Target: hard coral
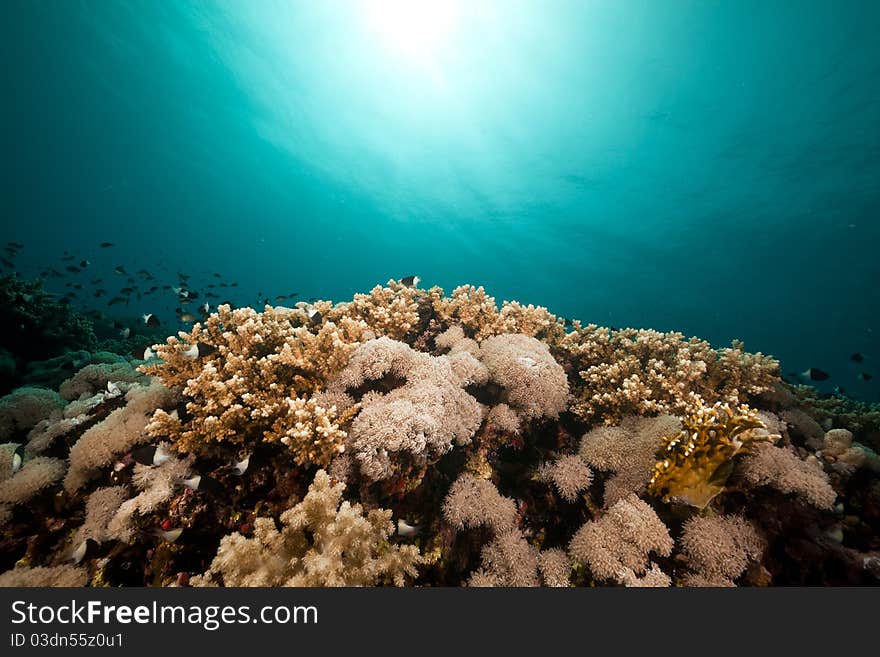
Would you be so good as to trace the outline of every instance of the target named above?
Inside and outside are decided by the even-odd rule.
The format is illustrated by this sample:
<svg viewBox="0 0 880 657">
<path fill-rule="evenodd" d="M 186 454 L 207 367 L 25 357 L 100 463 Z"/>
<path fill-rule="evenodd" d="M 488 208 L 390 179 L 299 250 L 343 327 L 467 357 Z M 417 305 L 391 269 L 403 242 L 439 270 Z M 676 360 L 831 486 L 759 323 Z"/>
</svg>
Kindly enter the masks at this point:
<svg viewBox="0 0 880 657">
<path fill-rule="evenodd" d="M 592 325 L 578 326 L 562 340 L 561 348 L 571 361 L 581 380 L 574 392 L 577 399 L 571 410 L 588 422 L 598 420 L 613 424 L 626 415 L 663 413 L 682 414 L 692 412 L 706 404 L 721 402 L 739 404 L 768 389 L 777 380 L 778 362 L 760 353 L 748 354 L 736 341 L 731 348 L 715 350 L 708 343 L 695 338 L 687 339 L 680 333 L 664 333 L 643 329 L 611 329 Z"/>
<path fill-rule="evenodd" d="M 780 437 L 768 432 L 755 410 L 743 405 L 734 410 L 728 404 L 717 404 L 711 407 L 705 407 L 682 419 L 684 428 L 678 434 L 665 437 L 665 450 L 660 461 L 656 465 L 648 487 L 648 493 L 661 497 L 666 501 L 676 501 L 703 509 L 716 495 L 723 491 L 726 481 L 732 470 L 734 456 L 750 451 L 757 443 L 776 440 Z"/>
<path fill-rule="evenodd" d="M 173 418 L 168 414 L 157 414 L 150 428 L 152 436 L 169 436 L 179 450 L 204 454 L 214 452 L 218 443 L 244 445 L 265 442 L 282 442 L 290 448 L 296 461 L 325 465 L 341 448 L 346 435 L 340 426 L 350 418 L 338 409 L 310 402 L 308 397 L 323 388 L 328 378 L 343 368 L 366 335 L 367 326 L 363 321 L 342 317 L 337 322 L 325 321 L 317 328 L 301 324 L 309 320 L 301 310 L 267 307 L 262 314 L 248 308 L 233 310 L 223 304 L 202 324 L 197 323 L 189 334 L 169 338 L 166 344 L 155 347 L 163 363 L 143 365 L 142 371 L 158 377 L 170 386 L 180 386 L 186 401 L 186 419 Z"/>
<path fill-rule="evenodd" d="M 221 581 L 226 586 L 370 586 L 385 582 L 403 586 L 407 576 L 414 576 L 421 559 L 417 547 L 408 545 L 392 545 L 387 542 L 394 530 L 390 511 L 381 509 L 370 510 L 365 514 L 360 504 L 351 504 L 341 498 L 346 485 L 341 483 L 333 484 L 325 471 L 319 469 L 303 501 L 282 513 L 280 530 L 272 518 L 258 518 L 254 524 L 254 538 L 247 538 L 236 532 L 222 539 L 215 558 L 205 575 L 191 580 L 194 585 L 209 585 Z"/>
</svg>

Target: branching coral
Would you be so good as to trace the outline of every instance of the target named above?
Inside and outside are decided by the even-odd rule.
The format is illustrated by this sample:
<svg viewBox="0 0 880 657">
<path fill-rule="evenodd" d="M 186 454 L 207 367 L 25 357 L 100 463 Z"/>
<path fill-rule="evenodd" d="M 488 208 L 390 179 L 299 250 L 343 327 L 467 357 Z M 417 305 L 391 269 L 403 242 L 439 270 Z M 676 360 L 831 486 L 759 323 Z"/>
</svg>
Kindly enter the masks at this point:
<svg viewBox="0 0 880 657">
<path fill-rule="evenodd" d="M 673 541 L 666 527 L 650 506 L 632 494 L 611 506 L 601 518 L 585 523 L 573 537 L 569 546 L 569 553 L 574 561 L 588 565 L 594 576 L 600 580 L 622 580 L 628 577 L 645 575 L 649 562 L 649 556 L 652 551 L 662 556 L 669 556 L 673 547 Z"/>
<path fill-rule="evenodd" d="M 572 361 L 582 382 L 574 391 L 577 398 L 571 409 L 586 421 L 600 420 L 612 425 L 626 415 L 666 413 L 679 415 L 691 412 L 704 405 L 719 402 L 738 404 L 768 389 L 777 380 L 778 362 L 760 353 L 748 354 L 738 342 L 730 348 L 715 350 L 708 343 L 695 338 L 687 339 L 680 333 L 663 333 L 651 330 L 624 329 L 615 330 L 590 324 L 584 327 L 578 326 L 562 340 L 562 349 Z"/>
<path fill-rule="evenodd" d="M 355 294 L 351 302 L 343 304 L 329 313 L 329 320 L 346 316 L 351 319 L 362 321 L 378 336 L 386 336 L 395 340 L 401 340 L 419 325 L 419 301 L 426 293 L 414 286 L 408 286 L 393 280 L 389 280 L 386 287 L 376 286 L 367 294 Z"/>
<path fill-rule="evenodd" d="M 455 445 L 463 445 L 469 442 L 483 420 L 483 407 L 463 389 L 480 370 L 479 364 L 468 354 L 434 357 L 411 349 L 408 345 L 382 337 L 367 342 L 355 352 L 349 364 L 330 385 L 331 390 L 357 389 L 369 382 L 378 382 L 388 377 L 401 385 L 386 394 L 371 392 L 363 397 L 361 410 L 352 423 L 349 442 L 362 474 L 375 481 L 390 478 L 397 468 L 404 466 L 419 468 L 443 455 Z"/>
<path fill-rule="evenodd" d="M 750 452 L 758 443 L 778 440 L 780 436 L 768 432 L 756 411 L 744 405 L 734 410 L 728 404 L 717 404 L 711 407 L 704 407 L 682 420 L 683 428 L 680 433 L 666 437 L 662 458 L 656 465 L 648 487 L 648 493 L 661 497 L 666 501 L 676 501 L 702 509 L 722 491 L 734 465 L 733 459 L 737 454 Z"/>
<path fill-rule="evenodd" d="M 219 442 L 239 445 L 263 442 L 282 442 L 290 448 L 296 461 L 325 465 L 341 448 L 346 435 L 341 427 L 350 417 L 334 408 L 310 402 L 308 396 L 322 389 L 328 377 L 342 369 L 368 331 L 364 322 L 343 317 L 336 323 L 326 320 L 316 330 L 299 324 L 308 319 L 298 310 L 268 307 L 261 314 L 247 308 L 233 310 L 223 305 L 202 324 L 196 324 L 190 332 L 155 348 L 163 363 L 144 366 L 142 370 L 161 379 L 169 386 L 180 386 L 187 401 L 185 421 L 159 412 L 150 427 L 151 436 L 168 436 L 180 450 L 209 455 Z"/>
<path fill-rule="evenodd" d="M 394 531 L 390 510 L 373 509 L 365 514 L 360 504 L 353 505 L 342 499 L 345 484 L 332 484 L 329 477 L 323 470 L 319 470 L 302 501 L 282 514 L 280 531 L 272 518 L 258 518 L 254 524 L 254 538 L 246 538 L 237 532 L 223 538 L 211 566 L 204 576 L 193 580 L 195 585 L 206 585 L 220 581 L 227 586 L 369 586 L 386 582 L 402 587 L 407 576 L 415 576 L 420 557 L 418 549 L 410 545 L 390 545 L 388 539 Z"/>
</svg>

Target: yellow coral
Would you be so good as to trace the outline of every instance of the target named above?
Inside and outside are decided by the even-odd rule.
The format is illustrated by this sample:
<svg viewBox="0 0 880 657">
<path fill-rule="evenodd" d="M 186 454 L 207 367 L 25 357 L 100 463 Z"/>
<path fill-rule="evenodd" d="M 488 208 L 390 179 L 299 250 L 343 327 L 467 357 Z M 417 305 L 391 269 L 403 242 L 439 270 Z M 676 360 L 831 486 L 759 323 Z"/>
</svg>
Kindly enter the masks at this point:
<svg viewBox="0 0 880 657">
<path fill-rule="evenodd" d="M 769 433 L 755 410 L 743 405 L 734 410 L 727 404 L 718 404 L 711 407 L 704 407 L 688 417 L 682 418 L 683 428 L 681 432 L 664 438 L 664 451 L 662 459 L 657 463 L 648 486 L 648 492 L 669 501 L 681 502 L 702 509 L 717 495 L 722 492 L 733 465 L 732 459 L 738 454 L 749 452 L 755 444 L 767 441 L 775 442 L 781 436 Z"/>
</svg>

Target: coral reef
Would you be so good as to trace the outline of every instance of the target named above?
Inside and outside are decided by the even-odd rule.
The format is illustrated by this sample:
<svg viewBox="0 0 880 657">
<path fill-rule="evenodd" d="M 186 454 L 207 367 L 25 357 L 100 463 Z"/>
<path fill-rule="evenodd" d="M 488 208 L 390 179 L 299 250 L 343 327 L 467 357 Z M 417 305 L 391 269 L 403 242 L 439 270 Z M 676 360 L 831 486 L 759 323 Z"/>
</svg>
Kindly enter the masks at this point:
<svg viewBox="0 0 880 657">
<path fill-rule="evenodd" d="M 773 441 L 781 437 L 769 433 L 756 412 L 745 405 L 733 410 L 728 404 L 720 404 L 710 407 L 704 407 L 683 420 L 684 428 L 677 434 L 671 435 L 664 439 L 664 449 L 661 460 L 657 464 L 648 486 L 648 492 L 661 497 L 666 501 L 673 500 L 703 509 L 722 490 L 733 467 L 733 458 L 740 453 L 746 453 L 753 449 L 755 444 L 762 441 Z"/>
<path fill-rule="evenodd" d="M 193 580 L 194 585 L 208 585 L 220 579 L 225 586 L 371 586 L 386 581 L 402 587 L 407 576 L 414 577 L 420 558 L 418 549 L 412 545 L 392 546 L 387 541 L 393 531 L 390 511 L 375 509 L 364 514 L 361 505 L 342 500 L 345 484 L 332 484 L 327 473 L 319 469 L 304 499 L 280 515 L 281 529 L 277 529 L 274 520 L 267 518 L 256 519 L 253 539 L 247 539 L 238 532 L 224 538 L 210 567 L 204 576 Z"/>
<path fill-rule="evenodd" d="M 131 356 L 95 351 L 85 337 L 66 354 L 46 350 L 30 358 L 29 384 L 0 399 L 0 583 L 18 586 L 308 585 L 313 586 L 660 586 L 877 585 L 880 572 L 880 464 L 876 408 L 780 381 L 775 359 L 746 352 L 739 342 L 720 350 L 699 339 L 642 329 L 612 329 L 563 320 L 542 307 L 505 300 L 500 306 L 481 286 L 422 289 L 410 278 L 381 285 L 340 304 L 322 300 L 258 309 L 221 305 L 183 332 L 149 338 L 160 342 Z"/>
</svg>

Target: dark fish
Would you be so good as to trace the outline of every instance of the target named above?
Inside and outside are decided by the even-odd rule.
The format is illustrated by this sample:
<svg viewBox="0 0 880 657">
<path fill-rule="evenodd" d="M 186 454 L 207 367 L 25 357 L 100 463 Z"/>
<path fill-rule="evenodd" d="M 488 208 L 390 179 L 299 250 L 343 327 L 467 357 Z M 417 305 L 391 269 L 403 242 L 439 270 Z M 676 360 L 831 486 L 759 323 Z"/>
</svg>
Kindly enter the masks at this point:
<svg viewBox="0 0 880 657">
<path fill-rule="evenodd" d="M 308 308 L 307 312 L 310 324 L 314 326 L 320 324 L 322 320 L 321 312 L 314 308 Z"/>
<path fill-rule="evenodd" d="M 90 284 L 95 285 L 97 285 L 101 283 L 102 281 L 101 277 L 90 281 Z"/>
<path fill-rule="evenodd" d="M 155 285 L 151 287 L 144 293 L 146 294 L 150 294 L 158 290 L 159 290 L 159 286 L 155 286 Z"/>
<path fill-rule="evenodd" d="M 63 276 L 63 274 L 55 269 L 50 267 L 49 272 L 51 277 L 55 278 L 59 278 Z"/>
<path fill-rule="evenodd" d="M 10 246 L 17 249 L 20 249 L 24 247 L 24 244 L 11 241 L 7 243 Z"/>
<path fill-rule="evenodd" d="M 199 305 L 199 309 L 203 314 L 207 315 L 208 314 L 210 310 L 210 306 L 208 302 L 203 303 L 200 307 Z"/>
<path fill-rule="evenodd" d="M 5 267 L 12 269 L 16 266 L 10 261 L 8 259 L 2 258 L 0 260 Z"/>
<path fill-rule="evenodd" d="M 98 298 L 106 294 L 106 290 L 102 289 L 95 290 L 93 297 Z"/>
<path fill-rule="evenodd" d="M 142 316 L 143 323 L 150 327 L 157 327 L 161 324 L 159 320 L 153 313 L 147 313 Z"/>
<path fill-rule="evenodd" d="M 854 362 L 859 363 L 863 362 L 864 358 L 864 356 L 860 353 L 859 352 L 855 352 L 850 356 L 850 360 Z"/>
<path fill-rule="evenodd" d="M 216 287 L 216 285 L 214 284 L 208 284 L 206 287 L 210 289 L 212 289 Z"/>
<path fill-rule="evenodd" d="M 124 268 L 124 267 L 120 265 L 114 268 L 114 272 L 117 274 L 122 275 L 127 275 L 127 273 Z"/>
<path fill-rule="evenodd" d="M 115 297 L 111 299 L 110 299 L 106 305 L 111 306 L 128 301 L 123 297 Z"/>
<path fill-rule="evenodd" d="M 202 491 L 215 494 L 222 492 L 222 486 L 215 480 L 205 475 L 196 475 L 187 479 L 182 482 L 185 487 L 195 491 Z"/>
<path fill-rule="evenodd" d="M 275 301 L 277 302 L 281 302 L 286 300 L 287 298 L 287 296 L 283 295 L 278 295 L 275 297 Z"/>
<path fill-rule="evenodd" d="M 61 261 L 66 262 L 73 261 L 76 257 L 72 255 L 65 255 L 60 258 Z"/>
<path fill-rule="evenodd" d="M 78 267 L 73 265 L 65 267 L 66 271 L 73 273 L 78 273 L 82 270 Z"/>
<path fill-rule="evenodd" d="M 417 287 L 421 279 L 415 275 L 411 275 L 401 279 L 401 284 L 410 287 Z"/>
<path fill-rule="evenodd" d="M 215 278 L 221 278 L 221 274 L 217 273 L 213 273 L 212 276 Z"/>
<path fill-rule="evenodd" d="M 79 265 L 81 268 L 85 268 L 87 267 L 91 264 L 90 261 L 86 260 L 82 260 L 79 264 Z"/>
<path fill-rule="evenodd" d="M 148 271 L 144 269 L 143 269 L 136 271 L 136 274 L 140 275 L 144 275 L 148 276 L 150 275 Z"/>
<path fill-rule="evenodd" d="M 223 288 L 229 287 L 228 286 L 228 284 L 224 282 L 222 282 L 218 285 Z"/>
<path fill-rule="evenodd" d="M 230 287 L 238 287 L 239 284 L 236 282 L 234 282 L 230 284 Z"/>
<path fill-rule="evenodd" d="M 219 298 L 219 295 L 210 292 L 206 292 L 205 295 L 206 298 Z"/>
<path fill-rule="evenodd" d="M 110 242 L 103 242 L 98 245 L 102 248 L 108 248 L 114 246 L 114 244 Z"/>
<path fill-rule="evenodd" d="M 74 284 L 72 287 L 75 289 L 79 290 L 82 289 L 83 286 L 80 284 Z"/>
<path fill-rule="evenodd" d="M 123 288 L 120 290 L 120 294 L 129 295 L 135 291 L 135 287 L 125 287 L 127 288 Z"/>
<path fill-rule="evenodd" d="M 869 381 L 873 379 L 873 375 L 870 374 L 865 372 L 861 372 L 858 376 L 858 378 L 864 381 Z"/>
<path fill-rule="evenodd" d="M 800 374 L 802 377 L 813 381 L 821 381 L 829 379 L 830 375 L 826 372 L 817 368 L 809 368 Z"/>
<path fill-rule="evenodd" d="M 217 348 L 216 346 L 201 342 L 197 342 L 198 356 L 203 357 L 207 356 L 216 352 Z"/>
</svg>

